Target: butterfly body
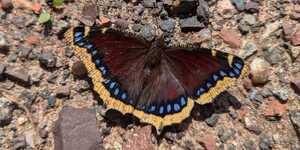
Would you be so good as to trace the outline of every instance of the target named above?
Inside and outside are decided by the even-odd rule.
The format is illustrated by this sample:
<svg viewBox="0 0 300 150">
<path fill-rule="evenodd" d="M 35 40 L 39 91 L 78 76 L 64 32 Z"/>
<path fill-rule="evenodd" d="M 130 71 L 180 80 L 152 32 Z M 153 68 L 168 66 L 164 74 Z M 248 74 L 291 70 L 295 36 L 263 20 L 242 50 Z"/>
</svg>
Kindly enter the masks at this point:
<svg viewBox="0 0 300 150">
<path fill-rule="evenodd" d="M 110 29 L 106 30 L 100 29 L 92 30 L 82 27 L 77 27 L 69 29 L 65 34 L 65 39 L 75 51 L 76 55 L 82 60 L 85 65 L 94 84 L 94 89 L 107 105 L 110 109 L 115 109 L 125 114 L 128 113 L 132 114 L 139 118 L 142 122 L 150 123 L 158 129 L 180 122 L 189 116 L 195 102 L 199 104 L 205 104 L 210 102 L 237 79 L 247 75 L 247 68 L 243 61 L 239 58 L 230 54 L 204 48 L 164 47 L 160 38 L 152 43 L 148 43 L 137 37 L 118 31 Z"/>
</svg>

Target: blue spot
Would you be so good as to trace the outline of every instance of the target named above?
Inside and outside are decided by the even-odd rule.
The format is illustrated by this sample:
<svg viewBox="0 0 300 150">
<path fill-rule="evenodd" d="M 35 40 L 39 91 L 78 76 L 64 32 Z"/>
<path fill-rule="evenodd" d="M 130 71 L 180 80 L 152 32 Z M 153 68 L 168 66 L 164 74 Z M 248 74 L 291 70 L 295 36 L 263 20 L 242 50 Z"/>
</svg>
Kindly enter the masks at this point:
<svg viewBox="0 0 300 150">
<path fill-rule="evenodd" d="M 220 73 L 220 75 L 224 77 L 225 76 L 227 76 L 226 72 L 225 72 L 221 70 Z"/>
<path fill-rule="evenodd" d="M 75 43 L 76 43 L 82 40 L 84 38 L 82 37 L 76 37 L 75 39 Z"/>
<path fill-rule="evenodd" d="M 209 82 L 208 81 L 206 85 L 207 87 L 208 88 L 209 88 L 213 85 Z"/>
<path fill-rule="evenodd" d="M 167 112 L 170 112 L 171 110 L 171 105 L 169 103 L 167 106 Z"/>
<path fill-rule="evenodd" d="M 116 88 L 114 92 L 114 94 L 116 97 L 119 93 L 119 88 Z"/>
<path fill-rule="evenodd" d="M 97 54 L 97 50 L 93 50 L 95 51 L 92 51 L 92 56 L 95 56 Z"/>
<path fill-rule="evenodd" d="M 116 84 L 116 82 L 112 82 L 112 84 L 111 82 L 109 88 L 112 89 L 113 89 Z"/>
<path fill-rule="evenodd" d="M 236 75 L 234 73 L 230 71 L 229 74 L 230 77 L 234 77 Z"/>
<path fill-rule="evenodd" d="M 100 59 L 96 59 L 95 61 L 96 65 L 99 65 L 101 63 Z"/>
<path fill-rule="evenodd" d="M 234 64 L 238 69 L 242 69 L 242 65 L 239 63 L 234 63 Z"/>
<path fill-rule="evenodd" d="M 133 104 L 133 100 L 131 98 L 129 101 L 130 104 Z"/>
<path fill-rule="evenodd" d="M 91 44 L 87 44 L 86 47 L 88 49 L 90 49 L 94 46 Z"/>
<path fill-rule="evenodd" d="M 82 36 L 84 34 L 81 32 L 77 32 L 73 35 L 76 37 Z"/>
<path fill-rule="evenodd" d="M 137 107 L 138 108 L 142 110 L 146 109 L 144 108 L 146 107 L 142 104 L 138 104 Z"/>
<path fill-rule="evenodd" d="M 199 90 L 201 93 L 205 91 L 204 88 L 200 88 Z"/>
<path fill-rule="evenodd" d="M 156 108 L 155 106 L 151 106 L 149 110 L 150 112 L 154 112 Z"/>
<path fill-rule="evenodd" d="M 106 68 L 102 66 L 103 67 L 99 67 L 99 68 L 104 76 L 107 72 Z"/>
<path fill-rule="evenodd" d="M 108 79 L 103 82 L 106 84 L 107 84 L 112 80 Z"/>
<path fill-rule="evenodd" d="M 181 102 L 181 106 L 183 106 L 187 103 L 186 102 L 184 97 L 181 97 L 180 102 Z"/>
<path fill-rule="evenodd" d="M 216 82 L 218 80 L 218 76 L 214 74 L 213 77 L 213 78 Z"/>
<path fill-rule="evenodd" d="M 234 72 L 238 75 L 240 74 L 240 71 L 238 69 L 234 68 L 233 67 Z"/>
<path fill-rule="evenodd" d="M 84 44 L 84 42 L 79 42 L 78 44 L 79 46 L 83 46 Z"/>
<path fill-rule="evenodd" d="M 161 115 L 164 111 L 164 107 L 162 105 L 159 110 L 159 112 Z"/>
<path fill-rule="evenodd" d="M 124 100 L 126 100 L 127 96 L 125 92 L 123 92 L 122 96 L 121 94 L 121 99 Z"/>
<path fill-rule="evenodd" d="M 180 109 L 180 108 L 179 104 L 174 104 L 174 109 L 177 113 Z"/>
</svg>

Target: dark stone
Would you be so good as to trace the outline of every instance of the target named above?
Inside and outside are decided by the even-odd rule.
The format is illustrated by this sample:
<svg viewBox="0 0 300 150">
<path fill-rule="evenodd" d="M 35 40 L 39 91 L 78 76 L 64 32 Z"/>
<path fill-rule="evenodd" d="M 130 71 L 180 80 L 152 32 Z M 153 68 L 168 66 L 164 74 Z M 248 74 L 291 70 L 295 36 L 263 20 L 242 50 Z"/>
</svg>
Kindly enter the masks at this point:
<svg viewBox="0 0 300 150">
<path fill-rule="evenodd" d="M 56 97 L 60 98 L 69 97 L 70 95 L 70 87 L 68 86 L 60 86 L 62 87 L 58 87 L 56 91 Z"/>
<path fill-rule="evenodd" d="M 177 6 L 175 6 L 174 11 L 171 12 L 172 15 L 176 15 L 180 17 L 186 17 L 192 15 L 196 15 L 196 12 L 198 4 L 198 0 L 180 0 L 180 4 Z"/>
<path fill-rule="evenodd" d="M 243 144 L 243 145 L 245 149 L 246 150 L 255 150 L 256 149 L 256 145 L 254 141 L 250 139 L 247 139 Z"/>
<path fill-rule="evenodd" d="M 233 4 L 237 9 L 237 10 L 242 11 L 245 9 L 245 0 L 231 0 L 231 1 Z"/>
<path fill-rule="evenodd" d="M 261 136 L 260 138 L 259 145 L 260 149 L 263 150 L 271 150 L 272 148 L 271 143 L 269 138 L 265 136 Z"/>
<path fill-rule="evenodd" d="M 141 30 L 141 34 L 145 40 L 150 42 L 154 40 L 155 36 L 155 30 L 152 26 L 148 25 L 144 25 Z"/>
<path fill-rule="evenodd" d="M 31 106 L 34 102 L 37 96 L 36 93 L 32 93 L 32 92 L 28 90 L 24 90 L 23 92 L 22 90 L 20 97 L 25 99 L 25 102 L 26 106 Z"/>
<path fill-rule="evenodd" d="M 212 114 L 209 118 L 205 119 L 205 123 L 206 122 L 208 126 L 213 127 L 217 124 L 219 117 L 220 116 L 216 114 Z"/>
<path fill-rule="evenodd" d="M 205 26 L 203 23 L 199 22 L 198 18 L 197 20 L 197 16 L 192 16 L 194 17 L 191 17 L 180 19 L 180 29 L 181 27 L 182 31 L 186 32 L 184 31 L 198 31 L 205 27 Z"/>
<path fill-rule="evenodd" d="M 43 52 L 39 57 L 39 61 L 41 65 L 47 68 L 54 68 L 56 65 L 56 58 L 53 53 L 49 52 Z"/>
<path fill-rule="evenodd" d="M 26 148 L 26 141 L 24 136 L 19 136 L 17 137 L 13 139 L 12 139 L 11 143 L 12 147 L 13 150 L 22 150 Z"/>
<path fill-rule="evenodd" d="M 72 74 L 77 77 L 85 77 L 87 75 L 87 71 L 85 67 L 85 66 L 82 61 L 77 61 L 73 63 L 73 65 L 71 69 Z"/>
<path fill-rule="evenodd" d="M 2 8 L 1 6 L 1 8 L 7 12 L 10 12 L 13 8 L 12 0 L 2 0 L 1 3 Z"/>
<path fill-rule="evenodd" d="M 143 0 L 143 6 L 146 8 L 154 8 L 155 6 L 155 1 L 153 0 Z"/>
<path fill-rule="evenodd" d="M 231 129 L 228 130 L 222 133 L 220 137 L 220 140 L 224 143 L 236 134 L 236 131 L 235 130 L 231 128 Z"/>
<path fill-rule="evenodd" d="M 0 100 L 0 127 L 3 127 L 10 124 L 12 120 L 12 113 L 14 109 L 14 105 L 7 99 L 3 97 L 1 97 Z"/>
<path fill-rule="evenodd" d="M 100 142 L 101 136 L 98 129 L 96 125 L 96 113 L 90 110 L 86 109 L 78 109 L 70 107 L 63 107 L 59 115 L 59 119 L 57 121 L 55 125 L 53 135 L 54 133 L 54 149 L 59 150 L 67 150 L 71 149 L 82 150 L 94 150 L 98 149 L 101 145 Z"/>
<path fill-rule="evenodd" d="M 67 57 L 71 58 L 74 54 L 74 50 L 70 49 L 71 48 L 66 48 L 64 52 L 64 55 Z"/>
<path fill-rule="evenodd" d="M 132 26 L 132 30 L 136 32 L 139 32 L 141 30 L 142 26 L 141 24 L 135 24 Z"/>
<path fill-rule="evenodd" d="M 160 22 L 160 27 L 163 31 L 168 32 L 173 32 L 175 28 L 176 22 L 175 20 L 170 18 L 171 19 L 163 20 Z"/>
<path fill-rule="evenodd" d="M 203 0 L 199 0 L 199 4 L 197 8 L 197 16 L 199 21 L 205 24 L 208 24 L 209 18 L 209 8 L 207 2 Z"/>
<path fill-rule="evenodd" d="M 5 71 L 5 75 L 12 81 L 14 81 L 24 86 L 26 86 L 30 85 L 30 77 L 24 69 L 20 69 L 9 67 L 7 67 Z"/>
<path fill-rule="evenodd" d="M 0 32 L 0 52 L 3 53 L 7 53 L 8 45 L 9 45 L 4 32 Z"/>
<path fill-rule="evenodd" d="M 80 20 L 83 23 L 88 26 L 92 26 L 95 22 L 97 18 L 97 15 L 98 13 L 96 4 L 90 3 L 88 4 L 87 4 L 83 7 L 82 14 Z"/>
<path fill-rule="evenodd" d="M 259 10 L 259 3 L 257 2 L 249 1 L 246 3 L 245 10 L 248 12 L 253 13 L 257 13 Z"/>
<path fill-rule="evenodd" d="M 58 73 L 56 72 L 52 72 L 54 73 L 50 73 L 48 76 L 47 81 L 50 83 L 55 83 L 58 76 Z"/>
<path fill-rule="evenodd" d="M 116 26 L 118 28 L 122 30 L 124 30 L 128 29 L 128 25 L 129 25 L 127 21 L 123 19 L 116 19 L 114 22 L 114 23 Z"/>
<path fill-rule="evenodd" d="M 0 64 L 0 79 L 1 81 L 4 77 L 4 73 L 6 68 L 6 65 L 2 64 Z"/>
<path fill-rule="evenodd" d="M 55 106 L 56 102 L 56 97 L 52 95 L 49 95 L 47 99 L 48 107 L 53 108 Z"/>
<path fill-rule="evenodd" d="M 290 119 L 299 137 L 300 137 L 300 111 L 292 111 L 294 112 L 290 112 L 289 117 L 290 115 Z"/>
</svg>

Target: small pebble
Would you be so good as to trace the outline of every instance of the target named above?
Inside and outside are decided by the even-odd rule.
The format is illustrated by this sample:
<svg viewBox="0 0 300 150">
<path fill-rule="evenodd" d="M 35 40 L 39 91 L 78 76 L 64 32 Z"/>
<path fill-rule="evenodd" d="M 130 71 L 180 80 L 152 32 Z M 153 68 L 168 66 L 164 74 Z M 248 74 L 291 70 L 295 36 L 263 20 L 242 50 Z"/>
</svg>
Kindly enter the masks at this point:
<svg viewBox="0 0 300 150">
<path fill-rule="evenodd" d="M 47 99 L 48 105 L 48 107 L 53 108 L 55 106 L 56 102 L 56 97 L 52 95 L 50 95 L 50 97 L 49 95 Z"/>
<path fill-rule="evenodd" d="M 5 51 L 8 46 L 9 45 L 6 38 L 4 33 L 0 31 L 0 52 L 4 52 L 4 49 Z"/>
<path fill-rule="evenodd" d="M 252 13 L 256 13 L 259 12 L 259 3 L 258 2 L 248 1 L 245 6 L 245 10 L 248 12 Z"/>
<path fill-rule="evenodd" d="M 26 86 L 30 85 L 30 75 L 26 73 L 28 72 L 23 69 L 18 68 L 8 67 L 7 69 L 6 67 L 5 74 L 8 78 L 9 79 L 12 81 L 14 81 L 22 85 Z"/>
<path fill-rule="evenodd" d="M 197 16 L 192 16 L 194 17 L 191 17 L 180 19 L 180 26 L 181 30 L 185 32 L 186 31 L 198 31 L 205 27 L 203 23 L 200 22 L 197 18 Z"/>
<path fill-rule="evenodd" d="M 216 114 L 212 114 L 209 118 L 205 119 L 205 123 L 206 122 L 208 126 L 213 127 L 217 124 L 219 117 L 220 116 Z"/>
<path fill-rule="evenodd" d="M 252 77 L 251 79 L 254 84 L 263 84 L 269 81 L 270 72 L 271 66 L 268 62 L 261 58 L 256 58 L 251 62 L 250 67 Z"/>
<path fill-rule="evenodd" d="M 231 129 L 228 130 L 223 132 L 224 133 L 220 136 L 220 140 L 224 143 L 236 134 L 236 131 L 235 130 L 231 128 Z"/>
<path fill-rule="evenodd" d="M 176 24 L 176 21 L 175 20 L 170 18 L 171 19 L 163 20 L 160 22 L 160 27 L 163 31 L 168 32 L 173 32 Z"/>
<path fill-rule="evenodd" d="M 149 42 L 154 40 L 155 36 L 155 30 L 152 26 L 148 25 L 144 25 L 141 30 L 141 34 L 147 42 L 148 40 Z"/>
<path fill-rule="evenodd" d="M 53 53 L 49 52 L 43 52 L 39 57 L 39 61 L 41 65 L 45 66 L 47 68 L 54 68 L 56 65 L 56 58 Z"/>
<path fill-rule="evenodd" d="M 237 10 L 242 11 L 245 9 L 245 0 L 231 0 L 231 1 L 237 9 Z"/>
<path fill-rule="evenodd" d="M 3 127 L 10 124 L 12 120 L 13 115 L 12 113 L 14 109 L 13 104 L 7 99 L 3 97 L 0 97 L 0 127 Z"/>
<path fill-rule="evenodd" d="M 84 62 L 79 61 L 75 61 L 77 62 L 74 62 L 72 67 L 71 70 L 72 74 L 77 77 L 85 77 L 87 75 L 87 71 L 84 64 L 82 63 Z"/>
<path fill-rule="evenodd" d="M 270 141 L 270 139 L 269 138 L 265 136 L 262 136 L 258 139 L 260 139 L 259 144 L 260 149 L 263 150 L 271 150 L 272 148 Z"/>
</svg>

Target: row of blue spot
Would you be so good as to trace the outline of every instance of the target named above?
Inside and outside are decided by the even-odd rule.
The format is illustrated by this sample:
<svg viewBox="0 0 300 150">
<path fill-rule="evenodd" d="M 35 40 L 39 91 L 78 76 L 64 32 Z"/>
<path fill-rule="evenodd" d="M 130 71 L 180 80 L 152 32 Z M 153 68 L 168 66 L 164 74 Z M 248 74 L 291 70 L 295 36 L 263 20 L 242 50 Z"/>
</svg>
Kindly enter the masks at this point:
<svg viewBox="0 0 300 150">
<path fill-rule="evenodd" d="M 240 76 L 242 68 L 243 68 L 243 64 L 242 64 L 239 62 L 234 62 L 232 68 L 228 70 L 219 70 L 218 73 L 214 73 L 210 79 L 206 81 L 206 83 L 195 90 L 195 96 L 198 97 L 200 96 L 209 90 L 213 85 L 217 83 L 217 81 L 221 80 L 225 77 L 228 76 L 234 78 L 232 77 L 238 78 Z"/>
<path fill-rule="evenodd" d="M 171 102 L 164 104 L 156 105 L 152 105 L 154 104 L 149 105 L 146 111 L 146 112 L 158 115 L 163 116 L 167 114 L 171 114 L 174 113 L 179 112 L 187 105 L 187 101 L 188 101 L 187 97 L 183 96 L 177 96 L 179 97 L 175 100 Z"/>
</svg>

